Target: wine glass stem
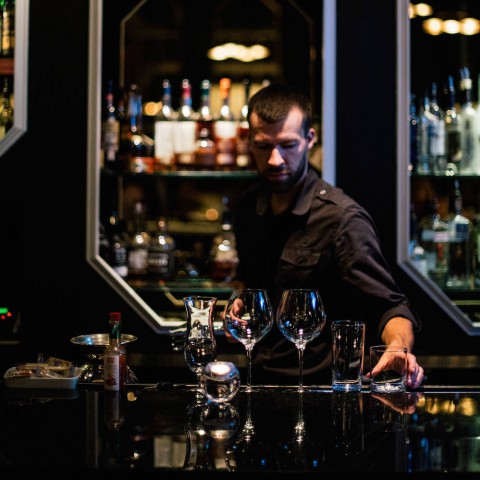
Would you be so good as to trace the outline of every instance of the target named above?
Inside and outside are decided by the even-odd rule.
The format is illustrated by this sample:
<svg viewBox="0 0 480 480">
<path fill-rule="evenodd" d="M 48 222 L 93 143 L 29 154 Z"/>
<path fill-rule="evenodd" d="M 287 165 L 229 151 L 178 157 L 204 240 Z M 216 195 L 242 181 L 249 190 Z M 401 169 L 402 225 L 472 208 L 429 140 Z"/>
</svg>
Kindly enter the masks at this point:
<svg viewBox="0 0 480 480">
<path fill-rule="evenodd" d="M 298 351 L 299 365 L 299 385 L 298 389 L 299 393 L 304 391 L 303 384 L 303 367 L 304 347 L 302 346 L 297 346 Z"/>
<path fill-rule="evenodd" d="M 247 383 L 246 392 L 251 392 L 252 390 L 251 383 L 251 379 L 252 359 L 252 353 L 253 345 L 246 347 L 247 365 Z"/>
</svg>

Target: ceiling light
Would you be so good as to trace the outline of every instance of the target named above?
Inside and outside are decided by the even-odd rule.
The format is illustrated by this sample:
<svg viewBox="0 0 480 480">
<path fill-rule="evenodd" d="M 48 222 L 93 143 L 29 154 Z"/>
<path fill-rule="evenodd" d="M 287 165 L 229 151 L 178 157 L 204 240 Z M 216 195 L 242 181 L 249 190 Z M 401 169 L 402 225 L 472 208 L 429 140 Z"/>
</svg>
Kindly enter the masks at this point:
<svg viewBox="0 0 480 480">
<path fill-rule="evenodd" d="M 478 19 L 474 18 L 464 18 L 464 19 L 460 21 L 460 32 L 465 35 L 474 35 L 479 33 L 480 31 L 480 22 Z"/>
<path fill-rule="evenodd" d="M 442 26 L 442 30 L 444 33 L 451 34 L 458 34 L 460 31 L 460 24 L 457 20 L 449 19 L 444 21 L 443 22 Z"/>
<path fill-rule="evenodd" d="M 431 35 L 440 35 L 443 31 L 443 22 L 442 20 L 438 18 L 433 17 L 424 21 L 422 25 L 425 32 Z"/>
<path fill-rule="evenodd" d="M 270 51 L 267 47 L 257 44 L 248 47 L 244 45 L 230 42 L 228 43 L 211 48 L 207 53 L 208 58 L 215 61 L 222 61 L 230 58 L 245 62 L 250 62 L 267 58 L 270 56 Z"/>
</svg>

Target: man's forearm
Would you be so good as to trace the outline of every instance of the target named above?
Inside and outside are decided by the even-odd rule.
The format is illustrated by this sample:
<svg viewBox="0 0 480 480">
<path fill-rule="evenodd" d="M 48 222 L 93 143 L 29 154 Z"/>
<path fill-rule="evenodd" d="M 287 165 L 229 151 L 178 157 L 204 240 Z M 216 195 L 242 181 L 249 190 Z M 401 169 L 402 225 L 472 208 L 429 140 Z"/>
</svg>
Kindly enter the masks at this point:
<svg viewBox="0 0 480 480">
<path fill-rule="evenodd" d="M 394 317 L 388 321 L 382 333 L 382 340 L 385 344 L 403 346 L 407 347 L 408 351 L 411 352 L 413 348 L 415 339 L 414 335 L 413 326 L 410 320 L 402 317 Z"/>
</svg>

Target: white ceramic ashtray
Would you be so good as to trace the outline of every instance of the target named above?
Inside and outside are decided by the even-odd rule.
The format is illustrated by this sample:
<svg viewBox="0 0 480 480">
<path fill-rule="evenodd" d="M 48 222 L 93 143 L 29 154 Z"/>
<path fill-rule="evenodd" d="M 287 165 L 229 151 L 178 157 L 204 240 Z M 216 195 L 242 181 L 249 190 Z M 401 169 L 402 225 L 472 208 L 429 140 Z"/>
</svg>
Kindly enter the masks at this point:
<svg viewBox="0 0 480 480">
<path fill-rule="evenodd" d="M 46 389 L 75 389 L 78 383 L 80 374 L 80 368 L 75 368 L 74 376 L 69 377 L 65 376 L 51 377 L 32 375 L 28 376 L 17 369 L 17 367 L 12 367 L 7 370 L 4 375 L 4 379 L 6 387 L 13 388 Z"/>
</svg>

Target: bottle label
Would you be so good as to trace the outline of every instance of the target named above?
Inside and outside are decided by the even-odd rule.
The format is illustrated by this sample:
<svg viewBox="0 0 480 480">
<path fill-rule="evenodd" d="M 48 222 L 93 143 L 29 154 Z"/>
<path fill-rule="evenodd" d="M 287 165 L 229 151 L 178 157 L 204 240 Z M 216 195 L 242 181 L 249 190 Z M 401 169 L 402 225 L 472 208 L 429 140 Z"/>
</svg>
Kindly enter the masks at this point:
<svg viewBox="0 0 480 480">
<path fill-rule="evenodd" d="M 110 355 L 106 354 L 108 355 L 104 355 L 104 388 L 107 390 L 120 390 L 120 357 L 117 355 Z"/>
<path fill-rule="evenodd" d="M 173 163 L 174 153 L 174 137 L 173 139 L 174 132 L 173 128 L 175 123 L 168 121 L 156 121 L 154 127 L 155 131 L 154 135 L 155 147 L 155 153 L 154 155 L 157 162 L 161 165 L 170 165 Z"/>
</svg>

